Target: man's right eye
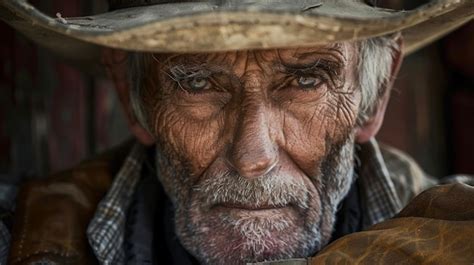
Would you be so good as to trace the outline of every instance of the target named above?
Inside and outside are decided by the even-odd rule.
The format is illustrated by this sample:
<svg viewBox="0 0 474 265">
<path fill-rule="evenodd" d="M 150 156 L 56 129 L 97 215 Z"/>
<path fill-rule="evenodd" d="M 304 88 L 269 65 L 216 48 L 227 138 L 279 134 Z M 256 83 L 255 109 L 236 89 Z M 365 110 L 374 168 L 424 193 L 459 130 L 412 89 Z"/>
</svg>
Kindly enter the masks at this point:
<svg viewBox="0 0 474 265">
<path fill-rule="evenodd" d="M 179 81 L 179 86 L 188 92 L 193 93 L 198 93 L 206 91 L 204 90 L 209 90 L 211 87 L 211 83 L 208 78 L 204 77 L 192 77 Z"/>
</svg>

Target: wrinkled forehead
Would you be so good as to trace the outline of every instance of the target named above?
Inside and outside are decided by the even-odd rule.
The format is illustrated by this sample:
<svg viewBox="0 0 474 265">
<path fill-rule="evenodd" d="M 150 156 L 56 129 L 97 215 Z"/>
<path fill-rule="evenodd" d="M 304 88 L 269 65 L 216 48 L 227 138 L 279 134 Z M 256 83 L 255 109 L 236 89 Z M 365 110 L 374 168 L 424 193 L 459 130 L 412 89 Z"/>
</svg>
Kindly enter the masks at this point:
<svg viewBox="0 0 474 265">
<path fill-rule="evenodd" d="M 160 62 L 165 65 L 182 64 L 203 64 L 207 63 L 224 64 L 233 64 L 242 60 L 254 60 L 258 62 L 279 62 L 286 64 L 309 63 L 314 61 L 315 59 L 322 58 L 339 63 L 346 63 L 357 54 L 357 46 L 353 43 L 348 42 L 346 43 L 336 43 L 328 45 L 315 46 L 310 47 L 273 49 L 261 50 L 233 51 L 209 53 L 171 53 L 155 54 L 154 57 Z"/>
</svg>

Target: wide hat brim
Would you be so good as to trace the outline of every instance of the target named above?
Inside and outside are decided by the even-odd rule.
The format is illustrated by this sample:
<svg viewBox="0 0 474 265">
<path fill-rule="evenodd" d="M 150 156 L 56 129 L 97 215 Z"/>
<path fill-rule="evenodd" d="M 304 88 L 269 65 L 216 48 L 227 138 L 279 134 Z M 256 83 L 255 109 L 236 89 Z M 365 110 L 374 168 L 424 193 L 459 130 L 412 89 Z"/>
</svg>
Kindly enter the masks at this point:
<svg viewBox="0 0 474 265">
<path fill-rule="evenodd" d="M 470 20 L 474 17 L 474 0 L 436 0 L 410 11 L 400 11 L 378 8 L 353 0 L 311 0 L 241 1 L 229 0 L 160 4 L 122 9 L 92 16 L 69 18 L 52 18 L 42 13 L 24 0 L 1 0 L 0 5 L 0 17 L 12 26 L 36 42 L 63 57 L 93 72 L 100 71 L 102 67 L 98 64 L 101 47 L 108 47 L 134 51 L 155 52 L 210 52 L 234 50 L 312 46 L 344 41 L 351 41 L 401 32 L 404 38 L 404 53 L 408 54 L 433 41 Z"/>
</svg>

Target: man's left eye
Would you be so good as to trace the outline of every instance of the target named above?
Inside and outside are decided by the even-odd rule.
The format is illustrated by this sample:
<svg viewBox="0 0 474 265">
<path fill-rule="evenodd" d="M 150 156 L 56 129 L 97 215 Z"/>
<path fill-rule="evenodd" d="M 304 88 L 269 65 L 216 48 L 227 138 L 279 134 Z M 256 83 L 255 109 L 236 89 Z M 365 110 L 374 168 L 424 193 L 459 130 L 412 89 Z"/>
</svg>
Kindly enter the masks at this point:
<svg viewBox="0 0 474 265">
<path fill-rule="evenodd" d="M 210 83 L 208 79 L 204 77 L 193 77 L 195 78 L 191 78 L 188 80 L 182 81 L 180 82 L 183 87 L 184 88 L 190 92 L 201 92 L 201 91 L 209 89 L 210 85 Z"/>
<path fill-rule="evenodd" d="M 317 87 L 321 82 L 321 79 L 313 76 L 298 76 L 294 81 L 296 86 L 304 89 L 308 89 Z"/>
</svg>

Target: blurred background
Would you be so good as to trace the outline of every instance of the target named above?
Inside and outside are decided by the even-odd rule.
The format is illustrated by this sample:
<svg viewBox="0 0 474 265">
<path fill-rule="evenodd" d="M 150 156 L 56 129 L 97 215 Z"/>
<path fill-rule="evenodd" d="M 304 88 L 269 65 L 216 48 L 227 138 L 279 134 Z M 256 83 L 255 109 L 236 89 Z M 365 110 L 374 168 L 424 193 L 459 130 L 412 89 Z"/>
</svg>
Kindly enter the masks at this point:
<svg viewBox="0 0 474 265">
<path fill-rule="evenodd" d="M 90 76 L 81 72 L 27 39 L 4 23 L 0 21 L 0 60 L 0 182 L 15 183 L 25 179 L 43 177 L 49 172 L 65 169 L 96 153 L 121 142 L 129 136 L 123 114 L 110 81 Z M 459 173 L 474 173 L 474 23 L 472 22 L 437 42 L 405 58 L 388 109 L 384 125 L 378 137 L 380 141 L 398 148 L 413 156 L 427 172 L 436 177 Z M 106 9 L 105 5 L 98 1 L 72 0 L 43 0 L 31 2 L 45 13 L 55 17 L 58 12 L 64 17 L 89 15 Z M 410 9 L 425 1 L 410 0 L 406 5 L 400 0 L 380 1 L 376 3 L 385 7 Z"/>
</svg>

